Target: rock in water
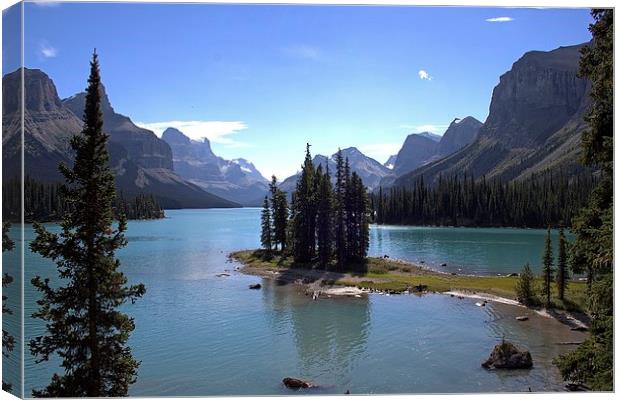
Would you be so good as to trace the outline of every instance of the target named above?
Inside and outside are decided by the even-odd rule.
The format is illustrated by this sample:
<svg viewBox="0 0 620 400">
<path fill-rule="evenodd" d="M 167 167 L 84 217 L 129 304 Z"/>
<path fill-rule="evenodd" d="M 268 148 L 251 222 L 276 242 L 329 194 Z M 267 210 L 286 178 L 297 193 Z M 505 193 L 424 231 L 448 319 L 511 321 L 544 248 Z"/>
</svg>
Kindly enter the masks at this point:
<svg viewBox="0 0 620 400">
<path fill-rule="evenodd" d="M 531 368 L 533 364 L 531 355 L 529 351 L 521 351 L 514 345 L 508 342 L 502 341 L 502 343 L 496 345 L 488 359 L 481 366 L 488 369 L 492 368 L 501 369 L 524 369 Z"/>
<path fill-rule="evenodd" d="M 249 285 L 249 289 L 261 289 L 261 284 L 256 283 L 258 284 L 253 284 Z"/>
<path fill-rule="evenodd" d="M 290 389 L 297 389 L 308 388 L 312 387 L 311 383 L 308 382 L 301 379 L 296 378 L 286 377 L 282 381 L 285 386 Z"/>
<path fill-rule="evenodd" d="M 514 318 L 517 320 L 520 321 L 527 321 L 529 318 L 526 316 L 518 316 Z"/>
</svg>

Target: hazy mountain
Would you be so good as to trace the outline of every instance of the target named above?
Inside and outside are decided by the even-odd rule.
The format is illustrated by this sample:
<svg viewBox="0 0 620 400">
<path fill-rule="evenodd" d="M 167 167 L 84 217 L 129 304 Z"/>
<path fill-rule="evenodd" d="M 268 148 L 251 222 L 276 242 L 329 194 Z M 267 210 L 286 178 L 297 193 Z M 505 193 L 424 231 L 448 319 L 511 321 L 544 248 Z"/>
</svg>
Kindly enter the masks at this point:
<svg viewBox="0 0 620 400">
<path fill-rule="evenodd" d="M 414 170 L 430 160 L 436 153 L 438 146 L 438 142 L 435 140 L 430 138 L 428 132 L 409 134 L 396 157 L 393 170 L 394 175 L 399 176 Z"/>
<path fill-rule="evenodd" d="M 440 158 L 448 155 L 464 147 L 474 141 L 479 131 L 483 124 L 473 117 L 469 116 L 462 119 L 455 118 L 439 141 L 436 155 Z"/>
<path fill-rule="evenodd" d="M 236 204 L 213 195 L 184 180 L 172 171 L 172 161 L 170 147 L 149 131 L 137 127 L 126 117 L 115 113 L 103 92 L 104 131 L 111 135 L 108 147 L 110 155 L 110 164 L 115 173 L 117 189 L 130 196 L 140 193 L 149 193 L 155 195 L 163 207 L 171 208 L 216 207 L 230 207 Z M 84 95 L 79 94 L 63 102 L 59 98 L 53 81 L 39 69 L 24 69 L 25 101 L 24 152 L 26 174 L 40 181 L 54 182 L 63 179 L 57 169 L 60 161 L 71 164 L 72 156 L 68 141 L 72 136 L 80 133 L 82 128 L 80 101 L 83 109 Z M 21 143 L 19 97 L 20 92 L 21 70 L 3 76 L 3 169 L 5 178 L 19 176 L 21 160 Z"/>
<path fill-rule="evenodd" d="M 549 52 L 537 51 L 528 52 L 512 65 L 512 69 L 501 76 L 499 84 L 494 88 L 488 118 L 480 129 L 474 142 L 468 146 L 440 160 L 428 164 L 413 172 L 400 177 L 396 180 L 395 185 L 407 185 L 422 174 L 428 182 L 436 180 L 440 174 L 446 175 L 467 173 L 475 176 L 498 177 L 506 180 L 517 179 L 547 169 L 560 169 L 569 174 L 582 169 L 578 163 L 580 149 L 579 145 L 581 134 L 585 128 L 583 117 L 590 101 L 588 94 L 589 82 L 577 76 L 581 45 L 562 47 Z"/>
<path fill-rule="evenodd" d="M 174 167 L 175 171 L 184 178 L 210 192 L 227 199 L 248 206 L 256 206 L 261 204 L 262 198 L 268 189 L 268 181 L 260 173 L 252 163 L 242 158 L 231 160 L 226 160 L 214 154 L 207 138 L 201 141 L 192 140 L 176 128 L 167 128 L 162 135 L 162 139 L 169 144 L 172 150 Z"/>
<path fill-rule="evenodd" d="M 342 150 L 343 158 L 348 158 L 351 172 L 355 172 L 359 175 L 366 186 L 371 190 L 378 186 L 381 179 L 390 174 L 389 169 L 377 161 L 363 154 L 356 147 L 350 147 Z M 323 155 L 316 155 L 313 159 L 313 164 L 315 168 L 322 164 L 324 170 L 327 164 L 333 181 L 335 181 L 336 161 L 336 152 L 330 158 Z M 287 178 L 280 184 L 280 188 L 290 194 L 295 190 L 296 183 L 300 173 Z"/>
</svg>

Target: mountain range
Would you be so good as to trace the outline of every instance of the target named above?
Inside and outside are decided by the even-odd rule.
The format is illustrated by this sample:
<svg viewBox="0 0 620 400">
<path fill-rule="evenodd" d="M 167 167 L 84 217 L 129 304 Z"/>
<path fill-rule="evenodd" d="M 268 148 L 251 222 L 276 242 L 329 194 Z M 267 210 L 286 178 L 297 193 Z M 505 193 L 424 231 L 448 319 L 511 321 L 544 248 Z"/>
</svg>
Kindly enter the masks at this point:
<svg viewBox="0 0 620 400">
<path fill-rule="evenodd" d="M 205 138 L 201 141 L 192 140 L 176 128 L 167 128 L 162 135 L 162 139 L 172 148 L 174 170 L 182 177 L 209 192 L 246 206 L 257 206 L 262 204 L 262 198 L 268 189 L 268 181 L 256 168 L 251 162 L 242 158 L 226 160 L 213 154 L 209 140 Z"/>
<path fill-rule="evenodd" d="M 580 50 L 585 44 L 563 47 L 550 51 L 530 51 L 514 63 L 511 69 L 500 77 L 500 81 L 493 91 L 488 117 L 479 130 L 474 141 L 460 150 L 401 175 L 393 182 L 396 186 L 409 186 L 418 178 L 423 176 L 426 182 L 435 182 L 440 175 L 468 174 L 478 178 L 484 176 L 488 178 L 496 177 L 506 181 L 520 179 L 545 170 L 560 170 L 569 175 L 582 170 L 579 159 L 581 133 L 587 128 L 583 118 L 591 100 L 587 94 L 591 83 L 585 79 L 578 77 Z"/>
<path fill-rule="evenodd" d="M 117 189 L 127 196 L 133 196 L 142 193 L 154 194 L 163 208 L 235 207 L 240 205 L 203 190 L 198 186 L 185 180 L 174 172 L 171 147 L 150 131 L 137 127 L 129 118 L 114 111 L 104 89 L 102 89 L 102 110 L 104 122 L 104 131 L 110 135 L 108 146 L 111 167 L 115 174 Z M 25 174 L 43 182 L 55 182 L 63 180 L 58 169 L 59 161 L 71 165 L 72 156 L 69 141 L 72 136 L 80 133 L 82 128 L 81 114 L 84 107 L 85 94 L 81 93 L 64 100 L 60 99 L 53 81 L 41 70 L 24 68 L 24 160 Z M 22 69 L 3 76 L 3 176 L 5 180 L 21 176 L 21 124 L 20 89 Z"/>
<path fill-rule="evenodd" d="M 442 136 L 427 132 L 414 133 L 407 136 L 399 152 L 382 164 L 351 147 L 342 150 L 343 156 L 349 160 L 351 170 L 357 173 L 371 191 L 380 187 L 409 186 L 421 177 L 432 185 L 441 175 L 467 174 L 477 177 L 495 177 L 505 180 L 515 180 L 546 170 L 561 170 L 566 174 L 574 174 L 584 169 L 578 164 L 581 132 L 587 127 L 583 117 L 590 103 L 588 94 L 590 82 L 577 76 L 581 44 L 548 51 L 534 51 L 526 53 L 503 75 L 493 91 L 487 119 L 482 123 L 471 116 L 454 119 Z M 109 134 L 110 164 L 115 173 L 117 189 L 129 196 L 144 193 L 152 193 L 164 208 L 234 207 L 259 205 L 268 188 L 268 182 L 250 161 L 240 158 L 227 161 L 214 153 L 208 140 L 192 140 L 174 127 L 166 129 L 160 139 L 151 131 L 134 125 L 130 118 L 115 111 L 104 88 L 102 88 L 102 108 L 105 132 Z M 24 162 L 26 173 L 43 182 L 54 182 L 62 179 L 57 168 L 59 162 L 70 163 L 72 158 L 69 139 L 81 131 L 85 94 L 79 93 L 63 100 L 59 98 L 54 83 L 42 70 L 24 68 Z M 21 69 L 3 76 L 3 178 L 18 177 L 21 166 Z M 330 156 L 315 155 L 313 164 L 327 166 L 335 173 L 335 154 Z M 299 173 L 283 180 L 279 186 L 289 194 L 293 192 Z"/>
</svg>

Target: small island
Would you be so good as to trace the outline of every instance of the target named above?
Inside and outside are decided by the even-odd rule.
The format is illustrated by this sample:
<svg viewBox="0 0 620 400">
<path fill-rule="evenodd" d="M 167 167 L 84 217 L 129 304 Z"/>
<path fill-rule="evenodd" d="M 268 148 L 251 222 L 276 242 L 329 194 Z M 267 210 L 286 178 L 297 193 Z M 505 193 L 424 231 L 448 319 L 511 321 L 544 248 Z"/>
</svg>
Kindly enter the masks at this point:
<svg viewBox="0 0 620 400">
<path fill-rule="evenodd" d="M 355 172 L 350 173 L 349 160 L 339 151 L 336 155 L 335 177 L 330 176 L 329 165 L 314 167 L 308 143 L 305 158 L 295 190 L 290 197 L 277 186 L 275 176 L 270 187 L 271 197 L 265 195 L 261 217 L 261 249 L 234 251 L 228 256 L 244 265 L 240 272 L 277 280 L 280 284 L 300 284 L 314 299 L 341 295 L 358 297 L 373 292 L 388 294 L 410 294 L 441 293 L 459 297 L 470 297 L 484 300 L 478 304 L 483 307 L 488 301 L 525 306 L 538 310 L 546 316 L 553 316 L 574 327 L 586 327 L 569 313 L 586 310 L 586 284 L 578 280 L 568 281 L 564 279 L 558 281 L 558 296 L 551 296 L 553 280 L 549 274 L 535 277 L 527 264 L 521 272 L 496 276 L 481 276 L 443 272 L 385 255 L 381 257 L 368 257 L 369 227 L 373 220 L 366 189 Z M 549 229 L 542 259 L 545 265 L 551 262 L 551 242 Z M 566 239 L 561 231 L 558 253 L 566 255 Z M 566 260 L 564 255 L 558 262 L 558 270 L 566 269 Z"/>
</svg>

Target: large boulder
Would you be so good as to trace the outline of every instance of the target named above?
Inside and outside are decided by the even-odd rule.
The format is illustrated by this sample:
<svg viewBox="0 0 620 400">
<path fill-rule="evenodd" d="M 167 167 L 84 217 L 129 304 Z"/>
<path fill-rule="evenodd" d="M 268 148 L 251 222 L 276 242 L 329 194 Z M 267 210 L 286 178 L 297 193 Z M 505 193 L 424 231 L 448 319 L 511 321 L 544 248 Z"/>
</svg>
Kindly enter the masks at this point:
<svg viewBox="0 0 620 400">
<path fill-rule="evenodd" d="M 496 345 L 489 357 L 481 366 L 488 369 L 492 368 L 501 369 L 524 369 L 531 368 L 533 365 L 531 355 L 529 351 L 521 351 L 514 345 L 508 342 L 502 341 L 502 343 Z"/>
<path fill-rule="evenodd" d="M 309 382 L 296 378 L 287 377 L 283 379 L 283 384 L 288 388 L 297 390 L 298 389 L 307 388 L 311 388 L 312 384 Z"/>
</svg>

